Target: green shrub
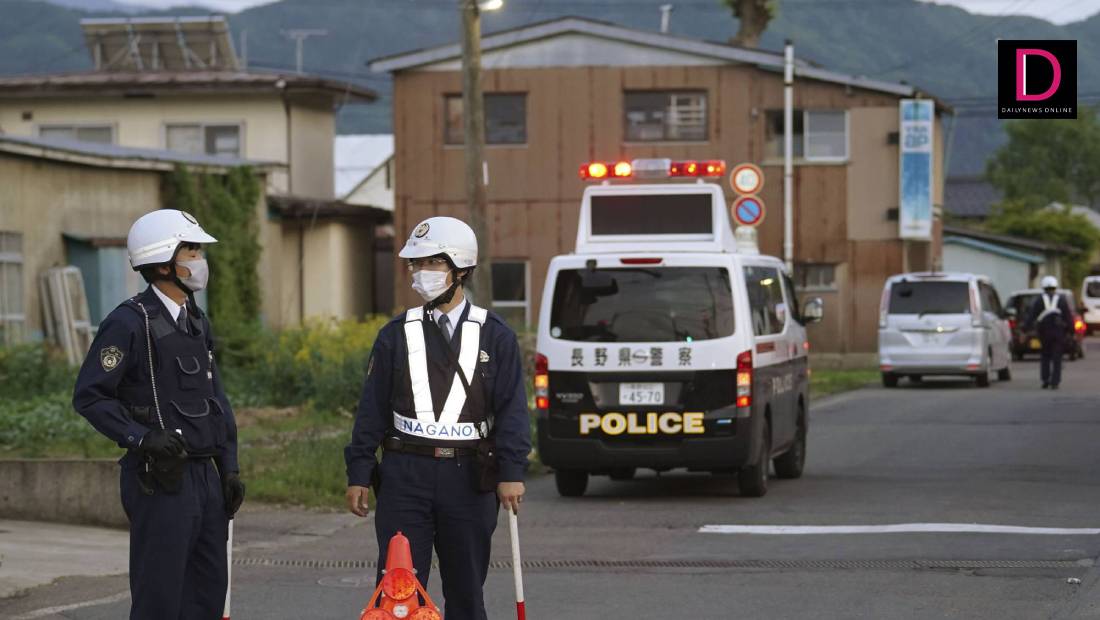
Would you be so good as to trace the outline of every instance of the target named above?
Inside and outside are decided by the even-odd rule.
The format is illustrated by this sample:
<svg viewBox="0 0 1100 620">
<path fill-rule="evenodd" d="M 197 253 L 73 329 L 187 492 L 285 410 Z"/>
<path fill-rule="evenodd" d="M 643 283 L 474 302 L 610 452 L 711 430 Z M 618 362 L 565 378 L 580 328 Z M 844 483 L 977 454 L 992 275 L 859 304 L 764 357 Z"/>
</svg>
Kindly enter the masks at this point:
<svg viewBox="0 0 1100 620">
<path fill-rule="evenodd" d="M 20 400 L 5 400 L 0 403 L 0 451 L 27 457 L 54 456 L 104 456 L 120 451 L 115 444 L 101 435 L 82 417 L 73 410 L 71 403 L 71 392 L 67 390 Z"/>
<path fill-rule="evenodd" d="M 71 396 L 77 369 L 70 367 L 58 351 L 41 344 L 24 344 L 8 347 L 0 347 L 0 391 L 5 401 L 20 400 L 38 397 L 55 392 L 65 391 Z"/>
<path fill-rule="evenodd" d="M 308 403 L 319 409 L 353 411 L 359 398 L 371 349 L 378 332 L 388 319 L 381 317 L 373 317 L 362 321 L 308 321 L 304 326 L 287 329 L 273 336 L 263 355 L 261 362 L 253 367 L 240 369 L 241 375 L 233 380 L 233 385 L 247 397 L 263 404 L 284 406 Z"/>
</svg>

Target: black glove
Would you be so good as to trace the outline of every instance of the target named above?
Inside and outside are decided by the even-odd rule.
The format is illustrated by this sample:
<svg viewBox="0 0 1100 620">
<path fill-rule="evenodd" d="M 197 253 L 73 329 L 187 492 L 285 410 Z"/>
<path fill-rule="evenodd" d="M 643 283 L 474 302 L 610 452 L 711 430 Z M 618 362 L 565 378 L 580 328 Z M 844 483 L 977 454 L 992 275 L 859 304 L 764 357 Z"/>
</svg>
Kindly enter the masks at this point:
<svg viewBox="0 0 1100 620">
<path fill-rule="evenodd" d="M 225 508 L 228 516 L 231 520 L 239 509 L 243 502 L 245 497 L 245 485 L 240 479 L 238 473 L 228 473 L 223 482 L 223 495 L 225 503 Z"/>
<path fill-rule="evenodd" d="M 155 429 L 149 431 L 144 435 L 139 444 L 141 450 L 155 457 L 178 457 L 185 454 L 186 445 L 183 438 L 179 433 L 163 429 Z"/>
</svg>

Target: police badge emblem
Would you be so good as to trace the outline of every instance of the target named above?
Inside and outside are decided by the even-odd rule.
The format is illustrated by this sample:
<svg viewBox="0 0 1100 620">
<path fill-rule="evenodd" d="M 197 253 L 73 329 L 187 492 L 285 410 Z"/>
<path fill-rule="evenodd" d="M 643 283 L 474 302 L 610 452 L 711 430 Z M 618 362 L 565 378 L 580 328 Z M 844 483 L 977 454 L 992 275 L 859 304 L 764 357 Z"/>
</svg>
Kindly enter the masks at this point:
<svg viewBox="0 0 1100 620">
<path fill-rule="evenodd" d="M 101 366 L 106 373 L 112 371 L 120 365 L 124 355 L 122 351 L 117 346 L 109 346 L 101 350 L 100 355 Z"/>
<path fill-rule="evenodd" d="M 414 236 L 418 238 L 422 238 L 426 236 L 429 231 L 429 224 L 426 222 L 422 222 L 414 231 Z"/>
<path fill-rule="evenodd" d="M 490 359 L 490 357 L 486 351 L 482 350 L 481 349 L 479 356 L 479 361 L 482 363 L 488 363 Z"/>
</svg>

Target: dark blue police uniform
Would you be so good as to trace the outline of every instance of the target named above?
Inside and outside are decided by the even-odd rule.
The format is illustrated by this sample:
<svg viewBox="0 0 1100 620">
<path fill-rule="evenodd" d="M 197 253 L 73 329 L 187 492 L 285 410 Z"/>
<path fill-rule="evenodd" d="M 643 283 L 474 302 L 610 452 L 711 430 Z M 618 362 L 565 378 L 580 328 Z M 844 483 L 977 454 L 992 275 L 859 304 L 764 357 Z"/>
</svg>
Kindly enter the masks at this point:
<svg viewBox="0 0 1100 620">
<path fill-rule="evenodd" d="M 380 330 L 372 351 L 351 440 L 345 451 L 349 486 L 371 486 L 372 475 L 378 474 L 376 524 L 380 567 L 384 566 L 389 539 L 399 530 L 409 538 L 419 580 L 427 587 L 433 545 L 439 560 L 447 620 L 482 620 L 486 618 L 482 590 L 487 574 L 492 534 L 496 527 L 499 502 L 494 491 L 480 491 L 474 453 L 479 437 L 445 436 L 448 428 L 468 428 L 486 419 L 500 466 L 496 482 L 522 482 L 531 445 L 522 362 L 516 335 L 499 316 L 489 311 L 480 329 L 478 362 L 469 381 L 469 392 L 456 425 L 415 424 L 417 428 L 398 424 L 414 406 L 413 384 L 417 375 L 409 356 L 406 331 L 407 312 L 394 318 Z M 423 321 L 432 410 L 439 420 L 456 380 L 454 365 L 444 346 L 457 350 L 466 345 L 465 330 L 478 328 L 470 319 L 471 305 L 467 303 L 450 344 L 430 319 Z M 380 444 L 385 452 L 380 465 L 374 456 Z"/>
<path fill-rule="evenodd" d="M 131 523 L 130 559 L 131 619 L 152 620 L 180 619 L 209 620 L 221 618 L 228 581 L 226 551 L 228 520 L 220 476 L 239 471 L 235 420 L 214 361 L 212 336 L 208 320 L 198 308 L 189 308 L 185 331 L 170 316 L 152 287 L 122 304 L 103 320 L 76 382 L 73 407 L 100 432 L 128 451 L 121 461 L 120 490 L 123 507 Z M 181 433 L 188 451 L 178 492 L 173 492 L 151 477 L 138 444 L 147 431 L 162 428 L 155 409 L 157 400 L 164 428 Z M 152 386 L 146 334 L 146 318 L 141 307 L 147 312 L 156 378 L 156 401 Z"/>
<path fill-rule="evenodd" d="M 1041 345 L 1041 354 L 1040 371 L 1042 384 L 1057 387 L 1061 384 L 1062 360 L 1067 339 L 1072 332 L 1072 312 L 1065 297 L 1056 293 L 1055 306 L 1058 312 L 1050 312 L 1043 316 L 1046 306 L 1044 299 L 1048 293 L 1042 292 L 1032 305 L 1028 322 L 1036 327 Z"/>
</svg>

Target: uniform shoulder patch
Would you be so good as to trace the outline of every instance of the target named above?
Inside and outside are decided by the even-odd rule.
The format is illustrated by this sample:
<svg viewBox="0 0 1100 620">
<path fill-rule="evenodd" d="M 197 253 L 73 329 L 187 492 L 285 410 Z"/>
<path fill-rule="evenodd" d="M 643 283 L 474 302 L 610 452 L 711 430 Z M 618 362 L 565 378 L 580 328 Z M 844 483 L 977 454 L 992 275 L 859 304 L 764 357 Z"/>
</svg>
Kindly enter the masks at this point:
<svg viewBox="0 0 1100 620">
<path fill-rule="evenodd" d="M 100 350 L 100 358 L 101 366 L 105 372 L 110 372 L 117 368 L 122 362 L 124 355 L 122 351 L 117 346 L 109 346 Z"/>
</svg>

